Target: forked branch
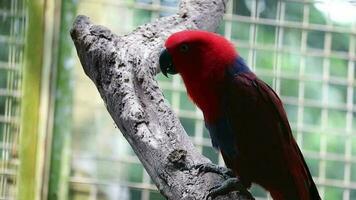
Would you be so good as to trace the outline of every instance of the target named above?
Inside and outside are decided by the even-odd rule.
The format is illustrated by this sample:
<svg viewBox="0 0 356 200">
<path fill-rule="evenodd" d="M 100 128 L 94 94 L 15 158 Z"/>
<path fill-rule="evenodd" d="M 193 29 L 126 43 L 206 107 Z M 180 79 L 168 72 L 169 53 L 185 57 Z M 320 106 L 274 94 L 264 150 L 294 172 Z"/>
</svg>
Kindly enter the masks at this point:
<svg viewBox="0 0 356 200">
<path fill-rule="evenodd" d="M 128 35 L 118 37 L 105 27 L 92 24 L 86 16 L 77 16 L 71 31 L 71 35 L 76 47 L 78 55 L 85 72 L 95 84 L 109 112 L 122 133 L 130 144 L 147 171 L 162 194 L 169 199 L 173 200 L 192 199 L 205 199 L 210 188 L 224 180 L 222 176 L 214 173 L 200 173 L 191 167 L 198 164 L 211 162 L 196 150 L 176 116 L 164 98 L 154 77 L 159 71 L 157 62 L 159 53 L 166 38 L 173 32 L 186 29 L 202 29 L 214 31 L 222 18 L 228 0 L 182 0 L 178 14 L 156 20 L 152 23 L 141 26 Z M 215 199 L 244 199 L 237 192 L 233 192 L 228 195 L 222 196 Z"/>
</svg>

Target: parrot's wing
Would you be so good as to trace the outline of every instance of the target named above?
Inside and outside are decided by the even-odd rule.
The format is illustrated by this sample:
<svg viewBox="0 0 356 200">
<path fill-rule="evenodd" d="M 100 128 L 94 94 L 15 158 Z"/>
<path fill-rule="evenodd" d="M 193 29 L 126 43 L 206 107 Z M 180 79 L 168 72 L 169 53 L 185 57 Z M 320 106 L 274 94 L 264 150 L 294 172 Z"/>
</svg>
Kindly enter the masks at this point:
<svg viewBox="0 0 356 200">
<path fill-rule="evenodd" d="M 290 125 L 288 121 L 287 115 L 283 107 L 283 103 L 273 89 L 267 84 L 262 81 L 263 80 L 256 79 L 257 84 L 256 85 L 258 91 L 260 92 L 261 96 L 265 96 L 267 103 L 268 101 L 275 110 L 275 114 L 279 117 L 281 123 L 280 123 L 282 131 L 282 136 L 285 140 L 286 148 L 290 150 L 295 152 L 298 158 L 302 162 L 290 162 L 290 154 L 288 153 L 285 154 L 285 158 L 290 165 L 294 165 L 297 164 L 301 165 L 300 168 L 305 174 L 308 178 L 307 185 L 309 185 L 309 194 L 312 199 L 321 199 L 319 195 L 315 184 L 313 180 L 310 172 L 303 156 L 296 142 L 293 137 L 292 132 Z M 294 175 L 297 180 L 300 176 L 300 170 L 295 170 Z"/>
<path fill-rule="evenodd" d="M 276 173 L 270 176 L 278 176 L 284 173 L 286 178 L 281 177 L 281 180 L 294 179 L 294 183 L 298 190 L 299 195 L 308 196 L 313 192 L 318 196 L 316 188 L 304 159 L 292 135 L 292 132 L 282 103 L 277 94 L 267 84 L 260 80 L 251 72 L 234 74 L 232 81 L 227 81 L 225 90 L 224 105 L 221 106 L 225 111 L 227 120 L 231 130 L 235 130 L 233 140 L 240 157 L 246 157 L 246 162 L 264 165 L 265 170 Z M 235 163 L 227 156 L 223 157 L 226 163 Z M 255 160 L 261 158 L 265 163 L 260 163 Z M 223 155 L 228 155 L 221 147 Z M 241 171 L 250 169 L 237 169 Z"/>
</svg>

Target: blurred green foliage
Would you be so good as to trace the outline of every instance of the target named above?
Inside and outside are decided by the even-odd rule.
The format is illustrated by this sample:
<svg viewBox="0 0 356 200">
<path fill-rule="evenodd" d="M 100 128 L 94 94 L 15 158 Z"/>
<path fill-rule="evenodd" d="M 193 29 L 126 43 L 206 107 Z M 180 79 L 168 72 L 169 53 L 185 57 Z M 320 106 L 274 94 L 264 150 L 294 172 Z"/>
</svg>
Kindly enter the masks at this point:
<svg viewBox="0 0 356 200">
<path fill-rule="evenodd" d="M 53 131 L 51 148 L 50 163 L 50 170 L 51 172 L 49 177 L 48 192 L 48 199 L 55 200 L 61 200 L 66 198 L 70 194 L 69 181 L 70 170 L 69 167 L 71 163 L 71 147 L 72 141 L 71 139 L 73 127 L 73 102 L 74 78 L 73 74 L 74 68 L 74 62 L 71 62 L 74 54 L 73 44 L 70 37 L 69 32 L 75 14 L 77 10 L 77 2 L 73 0 L 65 0 L 61 5 L 61 9 L 57 8 L 56 12 L 60 12 L 62 15 L 59 28 L 60 28 L 58 52 L 57 68 L 56 71 L 56 86 L 54 99 L 55 103 L 54 110 Z"/>
</svg>

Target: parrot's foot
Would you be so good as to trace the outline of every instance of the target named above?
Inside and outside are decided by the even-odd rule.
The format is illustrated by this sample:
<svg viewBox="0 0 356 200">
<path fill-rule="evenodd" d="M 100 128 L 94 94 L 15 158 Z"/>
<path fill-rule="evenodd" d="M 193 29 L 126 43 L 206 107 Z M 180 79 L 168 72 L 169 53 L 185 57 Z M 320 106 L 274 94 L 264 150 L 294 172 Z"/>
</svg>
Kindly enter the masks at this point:
<svg viewBox="0 0 356 200">
<path fill-rule="evenodd" d="M 226 180 L 221 184 L 219 184 L 213 187 L 209 190 L 209 194 L 207 195 L 206 199 L 209 199 L 209 196 L 212 200 L 213 199 L 218 196 L 227 194 L 233 191 L 237 191 L 243 196 L 247 197 L 247 199 L 255 199 L 241 182 L 238 178 L 230 178 Z"/>
<path fill-rule="evenodd" d="M 224 179 L 228 179 L 234 177 L 235 177 L 232 170 L 228 168 L 219 166 L 211 163 L 203 163 L 205 164 L 200 164 L 193 166 L 193 168 L 198 169 L 199 174 L 203 172 L 207 173 L 209 172 L 218 174 L 224 177 Z"/>
<path fill-rule="evenodd" d="M 211 163 L 206 163 L 202 164 L 195 165 L 191 168 L 197 169 L 199 174 L 204 172 L 205 173 L 215 173 L 221 175 L 225 180 L 224 182 L 215 186 L 210 189 L 209 188 L 209 193 L 206 198 L 207 199 L 211 198 L 212 199 L 220 195 L 224 195 L 229 193 L 233 191 L 237 191 L 248 199 L 254 199 L 252 195 L 249 192 L 241 181 L 237 178 L 236 177 L 231 169 L 224 167 L 219 166 Z"/>
</svg>

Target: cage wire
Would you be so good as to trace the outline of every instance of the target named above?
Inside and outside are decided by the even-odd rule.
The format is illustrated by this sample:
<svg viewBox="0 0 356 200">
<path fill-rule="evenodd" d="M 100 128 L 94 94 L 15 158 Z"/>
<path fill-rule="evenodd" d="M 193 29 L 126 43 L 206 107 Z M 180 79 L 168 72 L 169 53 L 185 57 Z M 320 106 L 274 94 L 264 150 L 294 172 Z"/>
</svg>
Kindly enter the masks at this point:
<svg viewBox="0 0 356 200">
<path fill-rule="evenodd" d="M 334 19 L 334 14 L 322 9 L 326 1 L 300 0 L 233 0 L 228 3 L 227 12 L 217 32 L 235 43 L 239 53 L 257 74 L 261 78 L 272 86 L 281 97 L 288 115 L 296 139 L 303 153 L 323 199 L 338 199 L 349 200 L 356 199 L 356 119 L 355 114 L 356 94 L 355 90 L 356 34 L 355 20 L 348 22 L 341 22 Z M 74 104 L 74 127 L 69 199 L 118 199 L 149 200 L 164 199 L 157 191 L 147 174 L 123 137 L 117 132 L 95 89 L 88 91 L 89 80 L 85 78 L 78 63 L 76 74 L 77 86 Z M 111 28 L 118 33 L 127 33 L 140 24 L 174 13 L 179 2 L 175 0 L 147 0 L 125 1 L 103 0 L 79 0 L 79 12 L 90 15 L 95 21 Z M 185 129 L 198 149 L 215 163 L 223 165 L 222 157 L 212 148 L 208 133 L 204 126 L 202 114 L 188 99 L 182 81 L 178 75 L 168 79 L 158 74 L 158 79 L 167 99 L 179 117 Z M 261 187 L 252 186 L 252 194 L 259 199 L 272 199 Z M 355 1 L 328 1 L 345 3 L 356 11 Z M 346 16 L 346 10 L 341 11 Z"/>
<path fill-rule="evenodd" d="M 25 7 L 24 0 L 1 0 L 0 3 L 0 82 L 0 199 L 6 200 L 11 199 L 16 199 L 16 189 L 17 184 L 16 179 L 19 162 L 18 157 L 18 146 L 20 113 L 21 91 L 21 75 L 23 60 L 25 22 Z"/>
</svg>

